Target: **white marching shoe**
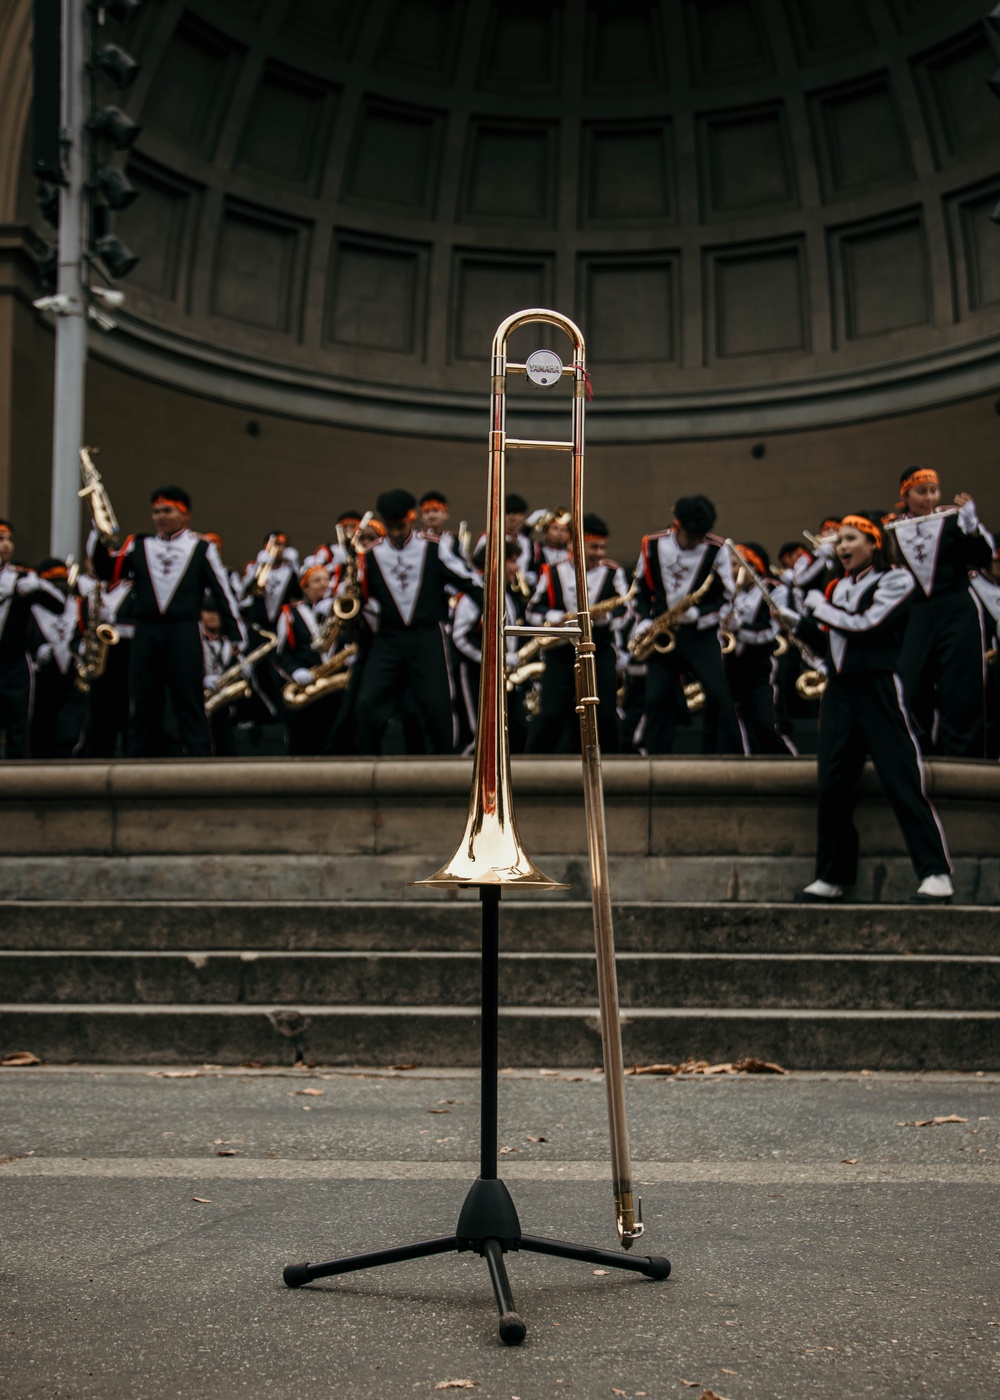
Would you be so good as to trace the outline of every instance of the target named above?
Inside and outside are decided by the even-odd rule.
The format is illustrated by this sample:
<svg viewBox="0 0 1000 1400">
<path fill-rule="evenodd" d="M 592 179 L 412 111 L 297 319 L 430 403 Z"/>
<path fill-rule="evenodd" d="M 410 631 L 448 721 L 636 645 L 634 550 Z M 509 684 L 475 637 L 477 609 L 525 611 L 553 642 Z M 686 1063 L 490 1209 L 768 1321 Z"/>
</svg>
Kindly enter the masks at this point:
<svg viewBox="0 0 1000 1400">
<path fill-rule="evenodd" d="M 820 879 L 816 879 L 796 896 L 800 900 L 823 902 L 831 902 L 841 900 L 844 894 L 843 887 L 837 884 L 830 883 Z"/>
<path fill-rule="evenodd" d="M 953 896 L 954 890 L 951 878 L 946 874 L 939 874 L 926 877 L 921 883 L 913 897 L 916 901 L 933 903 L 949 901 Z"/>
</svg>

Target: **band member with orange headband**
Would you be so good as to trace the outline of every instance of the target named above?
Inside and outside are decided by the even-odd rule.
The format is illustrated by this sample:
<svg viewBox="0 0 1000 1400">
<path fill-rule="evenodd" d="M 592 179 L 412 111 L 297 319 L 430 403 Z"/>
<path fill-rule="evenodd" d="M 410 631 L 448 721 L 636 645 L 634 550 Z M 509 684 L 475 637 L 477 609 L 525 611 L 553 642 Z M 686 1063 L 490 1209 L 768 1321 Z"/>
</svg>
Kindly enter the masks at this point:
<svg viewBox="0 0 1000 1400">
<path fill-rule="evenodd" d="M 188 493 L 178 486 L 167 486 L 151 493 L 153 533 L 130 535 L 119 550 L 113 551 L 101 543 L 95 529 L 87 546 L 97 577 L 114 582 L 126 577 L 133 580 L 133 617 L 135 629 L 130 658 L 131 719 L 130 757 L 160 756 L 166 747 L 163 730 L 165 701 L 169 693 L 183 752 L 192 757 L 210 757 L 211 747 L 203 693 L 203 661 L 200 628 L 203 595 L 207 592 L 214 598 L 224 635 L 243 646 L 247 635 L 218 550 L 189 528 L 191 501 Z"/>
<path fill-rule="evenodd" d="M 380 754 L 388 724 L 408 692 L 415 701 L 423 723 L 427 751 L 434 754 L 454 752 L 455 730 L 452 708 L 453 689 L 446 630 L 449 613 L 449 591 L 471 591 L 481 606 L 482 590 L 458 559 L 442 553 L 436 540 L 415 531 L 417 500 L 403 488 L 381 493 L 376 502 L 387 536 L 359 556 L 359 578 L 367 618 L 375 619 L 376 633 L 360 679 L 357 700 L 358 752 L 365 754 Z"/>
<path fill-rule="evenodd" d="M 290 681 L 303 687 L 313 680 L 312 669 L 318 667 L 336 649 L 346 644 L 342 635 L 324 650 L 320 651 L 322 620 L 317 606 L 328 596 L 331 582 L 330 570 L 319 564 L 311 564 L 302 571 L 299 580 L 301 595 L 297 602 L 284 604 L 277 625 L 278 644 L 276 670 L 282 685 Z M 343 692 L 330 692 L 302 709 L 283 708 L 288 738 L 288 751 L 293 755 L 317 755 L 323 752 L 343 703 Z"/>
<path fill-rule="evenodd" d="M 626 618 L 628 585 L 623 568 L 605 555 L 609 528 L 599 516 L 587 513 L 583 520 L 589 606 L 621 597 L 621 607 L 592 617 L 598 699 L 598 729 L 600 746 L 603 752 L 618 753 L 621 745 L 617 711 L 617 657 L 616 636 Z M 576 710 L 575 649 L 569 644 L 544 650 L 545 669 L 541 681 L 541 703 L 536 721 L 529 727 L 527 751 L 538 753 L 567 753 L 579 750 L 580 732 Z M 536 588 L 527 610 L 527 621 L 533 625 L 558 625 L 577 610 L 575 566 L 571 558 L 555 564 L 543 563 Z"/>
<path fill-rule="evenodd" d="M 70 586 L 69 572 L 64 561 L 58 558 L 46 558 L 38 566 L 38 576 L 59 593 L 63 601 L 62 611 L 54 611 L 48 602 L 32 604 L 32 651 L 35 668 L 35 688 L 31 730 L 31 756 L 38 759 L 70 758 L 78 752 L 87 711 L 86 698 L 76 686 L 77 668 L 86 616 L 83 602 L 77 589 Z"/>
<path fill-rule="evenodd" d="M 724 658 L 725 674 L 750 753 L 793 754 L 797 751 L 778 730 L 776 717 L 777 659 L 774 654 L 774 645 L 779 629 L 760 589 L 752 585 L 738 588 L 728 611 L 723 614 L 723 623 L 735 638 L 735 650 Z M 737 551 L 765 581 L 764 586 L 773 591 L 769 556 L 763 545 L 752 541 L 736 545 Z"/>
<path fill-rule="evenodd" d="M 900 657 L 899 668 L 909 708 L 927 746 L 934 734 L 934 751 L 948 757 L 983 757 L 984 751 L 983 617 L 970 588 L 969 573 L 989 564 L 994 542 L 978 521 L 974 500 L 965 492 L 954 497 L 956 511 L 941 512 L 939 474 L 931 468 L 915 465 L 902 473 L 900 481 L 900 515 L 889 521 L 902 564 L 910 571 L 918 584 Z M 935 736 L 935 710 L 939 718 Z"/>
<path fill-rule="evenodd" d="M 632 639 L 640 638 L 656 618 L 714 577 L 699 603 L 689 608 L 675 627 L 676 648 L 667 655 L 654 651 L 647 661 L 642 747 L 649 754 L 671 753 L 679 716 L 677 702 L 679 671 L 691 672 L 704 689 L 705 701 L 701 751 L 744 754 L 745 748 L 723 669 L 719 632 L 720 608 L 731 601 L 734 591 L 730 555 L 721 537 L 709 533 L 717 515 L 713 503 L 702 494 L 679 499 L 674 508 L 675 522 L 672 528 L 643 538 L 636 573 L 637 592 L 634 605 L 640 619 Z"/>
<path fill-rule="evenodd" d="M 14 529 L 10 522 L 0 519 L 0 737 L 5 739 L 5 757 L 24 760 L 30 756 L 29 732 L 33 697 L 33 669 L 29 654 L 29 636 L 32 603 L 38 604 L 57 614 L 61 613 L 64 601 L 58 590 L 31 570 L 12 563 L 15 544 Z"/>
<path fill-rule="evenodd" d="M 951 864 L 941 823 L 924 787 L 922 755 L 910 723 L 897 666 L 916 583 L 907 570 L 887 566 L 882 528 L 868 515 L 854 514 L 843 516 L 835 549 L 846 574 L 825 593 L 813 589 L 805 599 L 805 617 L 790 609 L 782 609 L 783 619 L 816 651 L 829 641 L 830 670 L 820 709 L 818 761 L 818 821 L 815 877 L 799 897 L 815 901 L 839 901 L 858 876 L 858 835 L 852 817 L 859 782 L 866 758 L 870 756 L 901 828 L 920 885 L 914 898 L 923 902 L 944 902 L 952 897 Z"/>
<path fill-rule="evenodd" d="M 419 506 L 421 530 L 437 540 L 441 554 L 447 558 L 453 556 L 457 559 L 459 567 L 468 567 L 471 561 L 463 556 L 461 544 L 457 536 L 446 528 L 450 515 L 448 498 L 442 491 L 435 489 L 426 492 L 420 497 Z"/>
</svg>

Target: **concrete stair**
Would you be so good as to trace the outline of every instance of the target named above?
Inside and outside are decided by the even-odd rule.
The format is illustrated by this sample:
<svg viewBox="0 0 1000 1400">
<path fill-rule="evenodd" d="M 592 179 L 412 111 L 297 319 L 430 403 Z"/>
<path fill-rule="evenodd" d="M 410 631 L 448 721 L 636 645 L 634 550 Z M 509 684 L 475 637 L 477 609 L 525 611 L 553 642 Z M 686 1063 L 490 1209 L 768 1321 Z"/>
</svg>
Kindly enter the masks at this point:
<svg viewBox="0 0 1000 1400">
<path fill-rule="evenodd" d="M 48 766 L 36 780 L 17 764 L 0 800 L 0 1054 L 26 1048 L 48 1061 L 239 1064 L 244 1062 L 472 1066 L 478 1060 L 479 904 L 472 891 L 447 896 L 407 886 L 439 865 L 460 833 L 467 765 L 397 766 L 391 783 L 383 765 L 268 764 L 224 770 L 192 764 Z M 789 903 L 812 870 L 808 763 L 679 760 L 683 767 L 635 770 L 638 760 L 614 767 L 609 809 L 619 986 L 626 1062 L 642 1064 L 752 1056 L 800 1069 L 995 1069 L 1000 1067 L 1000 959 L 996 942 L 1000 791 L 995 765 L 935 766 L 944 819 L 955 852 L 959 904 L 942 908 L 905 903 L 915 881 L 876 790 L 863 798 L 859 819 L 868 852 L 853 902 L 839 907 Z M 602 1059 L 587 868 L 578 839 L 578 765 L 550 759 L 528 772 L 525 826 L 546 837 L 526 846 L 543 869 L 570 884 L 568 891 L 501 904 L 501 1063 L 588 1068 Z"/>
</svg>

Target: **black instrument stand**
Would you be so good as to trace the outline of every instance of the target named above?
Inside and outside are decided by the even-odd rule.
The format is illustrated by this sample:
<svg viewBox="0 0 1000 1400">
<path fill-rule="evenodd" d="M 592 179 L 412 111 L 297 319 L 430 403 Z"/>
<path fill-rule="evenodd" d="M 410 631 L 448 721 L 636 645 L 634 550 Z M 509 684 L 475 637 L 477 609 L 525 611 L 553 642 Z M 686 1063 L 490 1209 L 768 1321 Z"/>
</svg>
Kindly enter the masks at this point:
<svg viewBox="0 0 1000 1400">
<path fill-rule="evenodd" d="M 500 1339 L 509 1346 L 523 1342 L 527 1330 L 515 1307 L 503 1255 L 518 1250 L 573 1259 L 592 1264 L 634 1271 L 658 1281 L 669 1277 L 670 1261 L 658 1256 L 635 1256 L 523 1234 L 513 1201 L 504 1183 L 497 1176 L 497 1111 L 499 958 L 499 886 L 480 886 L 482 910 L 481 1147 L 480 1175 L 467 1193 L 454 1234 L 383 1250 L 345 1257 L 325 1263 L 288 1265 L 282 1275 L 289 1288 L 297 1288 L 317 1279 L 443 1253 L 473 1251 L 485 1258 L 498 1307 Z"/>
</svg>

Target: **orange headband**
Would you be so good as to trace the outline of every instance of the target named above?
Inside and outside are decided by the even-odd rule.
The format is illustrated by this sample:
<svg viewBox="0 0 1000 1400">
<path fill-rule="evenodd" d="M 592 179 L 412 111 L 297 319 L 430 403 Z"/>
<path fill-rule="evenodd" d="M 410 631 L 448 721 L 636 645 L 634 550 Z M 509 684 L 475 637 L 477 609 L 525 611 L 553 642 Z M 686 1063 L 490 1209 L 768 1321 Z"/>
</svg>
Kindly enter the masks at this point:
<svg viewBox="0 0 1000 1400">
<path fill-rule="evenodd" d="M 371 530 L 381 537 L 385 537 L 385 528 L 381 522 L 373 517 L 368 522 L 365 528 Z"/>
<path fill-rule="evenodd" d="M 882 531 L 865 517 L 854 515 L 845 515 L 841 522 L 841 527 L 849 527 L 866 534 L 873 538 L 878 549 L 882 549 L 883 539 Z"/>
<path fill-rule="evenodd" d="M 603 542 L 607 540 L 608 536 L 600 533 L 584 533 L 584 541 L 598 541 Z"/>
<path fill-rule="evenodd" d="M 421 510 L 432 509 L 447 509 L 447 502 L 436 498 L 432 498 L 421 502 Z"/>
<path fill-rule="evenodd" d="M 0 527 L 0 538 L 6 538 L 13 539 L 13 533 L 6 527 Z"/>
<path fill-rule="evenodd" d="M 311 576 L 321 571 L 328 572 L 325 565 L 318 564 L 308 567 L 300 576 L 300 585 L 304 585 Z"/>
<path fill-rule="evenodd" d="M 928 483 L 939 485 L 939 477 L 936 470 L 923 467 L 917 467 L 901 482 L 899 490 L 901 498 L 905 498 L 906 493 L 915 486 Z"/>
<path fill-rule="evenodd" d="M 756 569 L 759 574 L 766 575 L 768 571 L 762 558 L 755 550 L 743 545 L 739 545 L 736 550 L 740 555 L 745 557 Z"/>
<path fill-rule="evenodd" d="M 183 503 L 163 496 L 159 496 L 152 502 L 153 506 L 166 505 L 172 507 L 185 515 L 190 514 L 190 508 Z"/>
<path fill-rule="evenodd" d="M 64 566 L 53 566 L 52 568 L 40 572 L 39 577 L 45 580 L 68 578 L 68 569 Z"/>
</svg>

